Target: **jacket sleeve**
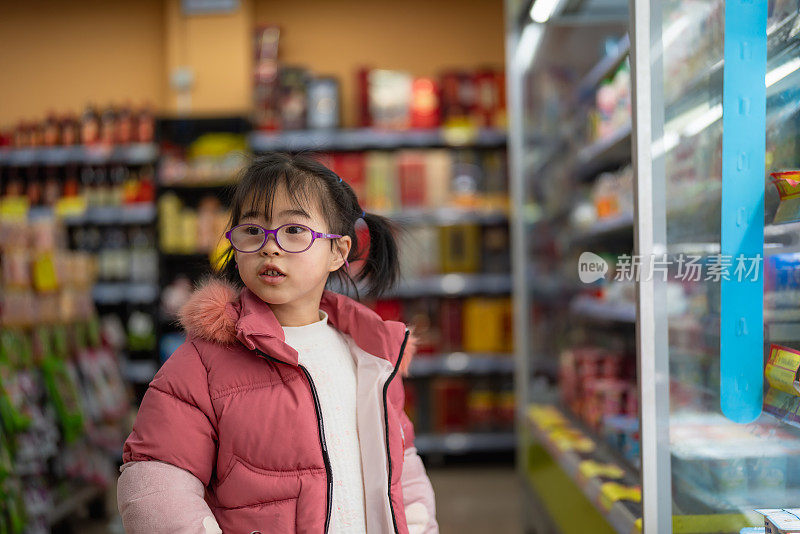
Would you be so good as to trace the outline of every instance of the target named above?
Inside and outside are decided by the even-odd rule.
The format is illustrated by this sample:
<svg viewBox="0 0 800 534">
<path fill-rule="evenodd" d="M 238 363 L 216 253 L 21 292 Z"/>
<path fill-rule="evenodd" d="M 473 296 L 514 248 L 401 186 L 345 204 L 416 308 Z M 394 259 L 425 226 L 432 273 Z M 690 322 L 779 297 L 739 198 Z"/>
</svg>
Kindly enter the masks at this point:
<svg viewBox="0 0 800 534">
<path fill-rule="evenodd" d="M 401 482 L 406 518 L 410 534 L 438 534 L 439 528 L 436 518 L 435 497 L 432 485 L 428 477 L 423 463 L 414 444 L 415 436 L 413 424 L 403 410 L 401 416 L 401 423 L 405 439 L 405 447 L 403 469 L 401 475 Z"/>
<path fill-rule="evenodd" d="M 155 460 L 168 463 L 187 471 L 196 477 L 205 486 L 209 485 L 216 459 L 217 447 L 217 423 L 208 388 L 208 373 L 193 342 L 186 342 L 175 351 L 157 373 L 145 394 L 131 432 L 124 445 L 123 462 Z"/>
<path fill-rule="evenodd" d="M 117 484 L 117 502 L 126 534 L 223 534 L 204 497 L 204 487 L 201 481 L 187 471 L 169 464 L 155 461 L 141 461 L 125 463 L 121 469 L 122 473 Z"/>
</svg>

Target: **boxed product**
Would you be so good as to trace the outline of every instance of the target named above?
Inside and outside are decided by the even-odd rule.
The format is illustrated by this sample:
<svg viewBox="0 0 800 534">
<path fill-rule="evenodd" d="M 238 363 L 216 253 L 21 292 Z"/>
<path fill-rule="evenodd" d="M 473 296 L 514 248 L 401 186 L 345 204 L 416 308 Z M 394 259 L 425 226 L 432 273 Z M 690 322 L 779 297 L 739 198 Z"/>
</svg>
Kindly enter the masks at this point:
<svg viewBox="0 0 800 534">
<path fill-rule="evenodd" d="M 781 224 L 800 220 L 800 171 L 787 171 L 781 172 L 771 173 L 773 183 L 778 191 L 780 199 L 780 203 L 773 220 L 773 224 Z"/>
<path fill-rule="evenodd" d="M 440 111 L 438 89 L 436 82 L 429 78 L 417 78 L 413 81 L 412 88 L 411 113 L 411 128 L 429 129 L 438 127 L 440 122 Z"/>
<path fill-rule="evenodd" d="M 366 199 L 365 176 L 365 154 L 362 152 L 337 152 L 332 155 L 331 164 L 332 170 L 351 186 L 360 203 L 364 203 Z"/>
<path fill-rule="evenodd" d="M 334 129 L 339 127 L 339 119 L 340 115 L 339 104 L 339 96 L 340 92 L 338 80 L 332 77 L 317 77 L 310 80 L 307 87 L 308 127 L 312 129 Z"/>
<path fill-rule="evenodd" d="M 511 269 L 510 242 L 509 227 L 505 222 L 500 224 L 486 225 L 482 227 L 481 238 L 481 261 L 482 267 L 481 271 L 487 273 L 508 273 Z"/>
<path fill-rule="evenodd" d="M 442 433 L 466 431 L 469 425 L 468 414 L 468 399 L 469 387 L 468 382 L 465 378 L 445 377 L 437 377 L 432 382 L 431 386 L 433 398 L 433 431 Z"/>
<path fill-rule="evenodd" d="M 436 274 L 440 271 L 438 233 L 436 228 L 426 225 L 410 227 L 399 239 L 400 255 L 400 262 L 402 277 L 406 279 L 414 279 Z"/>
<path fill-rule="evenodd" d="M 400 197 L 400 201 L 403 208 L 416 207 L 420 207 L 426 205 L 426 183 L 427 179 L 424 152 L 416 150 L 402 150 L 397 155 L 397 176 L 399 181 Z"/>
<path fill-rule="evenodd" d="M 785 393 L 797 396 L 800 396 L 800 379 L 797 377 L 800 372 L 800 351 L 774 344 L 773 343 L 770 348 L 770 353 L 768 361 L 765 368 L 765 375 L 771 387 Z"/>
<path fill-rule="evenodd" d="M 413 79 L 410 74 L 399 71 L 375 69 L 369 72 L 369 106 L 372 126 L 379 128 L 392 129 L 407 129 L 411 123 L 410 111 L 411 107 Z"/>
<path fill-rule="evenodd" d="M 280 30 L 278 26 L 268 25 L 257 29 L 255 35 L 254 95 L 255 123 L 257 128 L 265 130 L 276 130 L 280 127 L 279 112 L 278 57 L 278 49 Z"/>
<path fill-rule="evenodd" d="M 426 202 L 429 207 L 440 207 L 445 206 L 450 202 L 451 192 L 452 168 L 452 159 L 448 150 L 444 149 L 431 149 L 424 151 L 426 184 Z"/>
<path fill-rule="evenodd" d="M 513 330 L 511 324 L 511 302 L 509 298 L 490 298 L 475 297 L 465 299 L 463 307 L 463 334 L 464 351 L 468 352 L 489 353 L 512 353 L 513 341 Z"/>
<path fill-rule="evenodd" d="M 440 299 L 439 317 L 440 321 L 441 344 L 440 349 L 443 352 L 453 352 L 462 350 L 463 344 L 463 331 L 464 321 L 462 315 L 463 300 L 457 298 L 447 299 Z"/>
<path fill-rule="evenodd" d="M 365 206 L 369 211 L 385 211 L 392 212 L 396 210 L 398 206 L 396 186 L 396 169 L 393 154 L 381 151 L 371 151 L 367 153 L 365 164 L 366 188 Z"/>
<path fill-rule="evenodd" d="M 285 130 L 299 130 L 306 128 L 307 108 L 307 99 L 306 92 L 307 88 L 308 72 L 305 68 L 285 66 L 279 68 L 279 76 L 280 106 L 279 111 L 281 128 Z"/>
<path fill-rule="evenodd" d="M 800 509 L 757 509 L 755 511 L 764 516 L 765 530 L 766 534 L 781 534 L 800 533 Z"/>
<path fill-rule="evenodd" d="M 445 226 L 440 227 L 440 241 L 442 269 L 442 273 L 473 273 L 478 272 L 480 265 L 480 227 L 476 224 L 461 224 L 463 225 Z"/>
</svg>

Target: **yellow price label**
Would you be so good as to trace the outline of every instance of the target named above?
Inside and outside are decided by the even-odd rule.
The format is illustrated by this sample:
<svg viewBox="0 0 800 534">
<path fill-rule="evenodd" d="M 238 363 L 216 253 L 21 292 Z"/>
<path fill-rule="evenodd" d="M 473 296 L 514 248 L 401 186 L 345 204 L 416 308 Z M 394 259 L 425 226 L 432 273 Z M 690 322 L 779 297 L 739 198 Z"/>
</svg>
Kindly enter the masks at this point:
<svg viewBox="0 0 800 534">
<path fill-rule="evenodd" d="M 33 265 L 33 277 L 34 287 L 40 292 L 48 292 L 56 290 L 58 286 L 58 281 L 53 257 L 52 253 L 43 253 L 36 258 Z"/>
<path fill-rule="evenodd" d="M 7 197 L 0 200 L 0 220 L 11 222 L 23 222 L 27 220 L 29 208 L 29 205 L 27 197 Z"/>
<path fill-rule="evenodd" d="M 73 197 L 65 197 L 58 200 L 55 206 L 55 212 L 57 216 L 62 218 L 67 217 L 74 217 L 83 215 L 87 209 L 87 205 L 85 197 L 81 196 L 77 196 Z"/>
<path fill-rule="evenodd" d="M 613 464 L 601 463 L 591 460 L 585 460 L 579 464 L 579 471 L 586 479 L 600 477 L 619 479 L 624 476 L 624 471 L 619 467 Z"/>
<path fill-rule="evenodd" d="M 606 482 L 601 486 L 600 499 L 600 503 L 606 511 L 610 510 L 615 502 L 622 500 L 637 502 L 641 502 L 641 488 L 622 485 L 616 482 Z"/>
</svg>

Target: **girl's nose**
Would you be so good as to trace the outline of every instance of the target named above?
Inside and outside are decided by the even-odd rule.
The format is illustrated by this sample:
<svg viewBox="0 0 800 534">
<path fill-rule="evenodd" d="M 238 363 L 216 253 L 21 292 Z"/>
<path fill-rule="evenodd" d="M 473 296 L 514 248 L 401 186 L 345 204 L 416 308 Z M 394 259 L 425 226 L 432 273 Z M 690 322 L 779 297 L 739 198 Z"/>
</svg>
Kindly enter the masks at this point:
<svg viewBox="0 0 800 534">
<path fill-rule="evenodd" d="M 281 252 L 280 248 L 277 244 L 277 240 L 275 234 L 270 234 L 267 236 L 267 240 L 260 252 L 264 255 L 270 255 Z"/>
</svg>

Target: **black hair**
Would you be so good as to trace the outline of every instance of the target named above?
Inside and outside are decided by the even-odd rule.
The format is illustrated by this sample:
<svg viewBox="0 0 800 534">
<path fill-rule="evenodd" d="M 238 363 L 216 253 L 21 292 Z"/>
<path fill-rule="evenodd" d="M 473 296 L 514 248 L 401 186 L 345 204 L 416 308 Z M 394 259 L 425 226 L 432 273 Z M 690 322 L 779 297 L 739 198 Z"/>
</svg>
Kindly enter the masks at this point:
<svg viewBox="0 0 800 534">
<path fill-rule="evenodd" d="M 355 298 L 359 299 L 359 284 L 365 282 L 367 297 L 378 297 L 392 288 L 399 278 L 400 268 L 396 235 L 403 229 L 384 216 L 363 211 L 351 186 L 310 154 L 267 153 L 251 160 L 241 173 L 240 178 L 232 192 L 231 215 L 228 228 L 238 225 L 243 214 L 252 211 L 262 211 L 269 220 L 276 192 L 281 184 L 285 186 L 289 199 L 301 208 L 316 205 L 328 226 L 328 232 L 351 237 L 352 243 L 347 262 L 365 260 L 354 280 L 344 266 L 330 275 L 325 288 L 330 288 L 332 279 L 337 280 L 341 289 L 351 285 L 355 291 Z M 236 286 L 243 286 L 235 261 L 235 251 L 230 245 L 223 257 L 221 275 Z M 367 254 L 360 249 L 355 226 L 362 213 L 369 232 L 369 246 Z M 336 245 L 334 240 L 330 240 L 332 251 Z"/>
</svg>

